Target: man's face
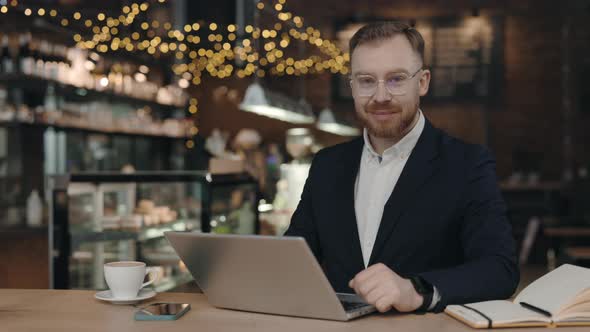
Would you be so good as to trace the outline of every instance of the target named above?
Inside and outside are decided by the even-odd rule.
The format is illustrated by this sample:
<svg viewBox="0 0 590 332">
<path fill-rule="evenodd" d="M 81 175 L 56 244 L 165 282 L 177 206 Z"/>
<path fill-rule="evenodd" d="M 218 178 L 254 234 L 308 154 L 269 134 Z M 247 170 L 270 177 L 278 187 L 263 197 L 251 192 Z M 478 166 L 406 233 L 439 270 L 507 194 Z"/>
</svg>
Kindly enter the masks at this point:
<svg viewBox="0 0 590 332">
<path fill-rule="evenodd" d="M 407 133 L 413 125 L 419 106 L 419 98 L 427 93 L 431 73 L 427 70 L 420 70 L 422 64 L 420 58 L 404 35 L 397 35 L 388 39 L 368 43 L 357 46 L 351 57 L 351 81 L 356 112 L 363 125 L 373 137 L 399 139 Z M 366 87 L 377 84 L 373 94 L 371 89 Z"/>
</svg>

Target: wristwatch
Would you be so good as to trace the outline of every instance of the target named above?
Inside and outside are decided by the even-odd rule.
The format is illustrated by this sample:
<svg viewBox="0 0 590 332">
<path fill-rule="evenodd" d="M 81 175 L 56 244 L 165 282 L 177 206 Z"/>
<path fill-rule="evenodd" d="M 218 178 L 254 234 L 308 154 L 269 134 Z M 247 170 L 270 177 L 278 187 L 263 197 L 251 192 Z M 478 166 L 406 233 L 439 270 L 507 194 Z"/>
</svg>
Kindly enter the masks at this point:
<svg viewBox="0 0 590 332">
<path fill-rule="evenodd" d="M 424 300 L 422 304 L 415 312 L 426 312 L 430 306 L 432 302 L 433 298 L 434 290 L 433 286 L 421 277 L 417 276 L 411 276 L 410 280 L 415 289 L 418 294 L 422 295 Z"/>
</svg>

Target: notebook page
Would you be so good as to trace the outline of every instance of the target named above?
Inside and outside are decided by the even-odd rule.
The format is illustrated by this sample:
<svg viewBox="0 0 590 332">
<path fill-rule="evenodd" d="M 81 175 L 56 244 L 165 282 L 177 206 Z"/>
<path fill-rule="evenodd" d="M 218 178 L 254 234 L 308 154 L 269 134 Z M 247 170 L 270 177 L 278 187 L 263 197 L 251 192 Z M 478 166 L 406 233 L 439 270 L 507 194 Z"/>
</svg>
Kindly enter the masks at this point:
<svg viewBox="0 0 590 332">
<path fill-rule="evenodd" d="M 569 320 L 573 318 L 584 318 L 585 321 L 590 321 L 590 302 L 586 302 L 584 303 L 580 303 L 576 306 L 571 307 L 568 309 L 563 311 L 555 317 L 555 321 L 560 321 Z"/>
<path fill-rule="evenodd" d="M 524 302 L 549 312 L 554 315 L 571 303 L 578 294 L 582 293 L 585 289 L 590 288 L 590 269 L 568 264 L 564 264 L 535 281 L 523 290 L 515 299 L 514 303 Z"/>
</svg>

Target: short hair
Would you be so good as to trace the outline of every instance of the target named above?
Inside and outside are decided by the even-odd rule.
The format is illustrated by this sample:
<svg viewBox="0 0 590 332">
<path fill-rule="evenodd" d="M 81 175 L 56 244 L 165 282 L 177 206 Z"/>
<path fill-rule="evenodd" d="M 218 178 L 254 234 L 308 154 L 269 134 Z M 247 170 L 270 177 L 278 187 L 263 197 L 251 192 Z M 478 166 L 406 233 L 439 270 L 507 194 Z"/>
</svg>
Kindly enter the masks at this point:
<svg viewBox="0 0 590 332">
<path fill-rule="evenodd" d="M 364 44 L 391 38 L 398 35 L 404 35 L 407 39 L 415 52 L 419 55 L 423 65 L 424 63 L 424 40 L 421 34 L 416 29 L 405 23 L 398 21 L 384 21 L 371 23 L 364 26 L 357 31 L 350 40 L 349 45 L 349 52 L 352 56 L 353 51 L 359 46 Z"/>
</svg>

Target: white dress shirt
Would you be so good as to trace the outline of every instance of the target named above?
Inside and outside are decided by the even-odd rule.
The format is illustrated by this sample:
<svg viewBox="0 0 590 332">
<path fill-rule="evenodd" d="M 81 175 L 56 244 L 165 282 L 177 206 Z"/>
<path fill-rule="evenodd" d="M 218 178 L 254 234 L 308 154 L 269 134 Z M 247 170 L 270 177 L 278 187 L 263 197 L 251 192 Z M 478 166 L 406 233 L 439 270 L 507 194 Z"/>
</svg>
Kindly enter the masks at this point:
<svg viewBox="0 0 590 332">
<path fill-rule="evenodd" d="M 425 119 L 420 109 L 418 113 L 419 118 L 415 126 L 399 142 L 385 150 L 382 155 L 377 154 L 371 144 L 366 127 L 363 132 L 364 143 L 359 172 L 357 176 L 355 187 L 355 212 L 360 243 L 365 267 L 368 267 L 369 262 L 383 213 L 384 207 L 395 187 L 403 169 L 425 126 Z M 429 309 L 433 308 L 440 298 L 436 289 Z"/>
<path fill-rule="evenodd" d="M 397 143 L 384 151 L 382 155 L 376 153 L 370 142 L 366 128 L 363 133 L 364 143 L 359 172 L 357 176 L 355 190 L 355 211 L 360 242 L 365 268 L 368 265 L 384 210 L 384 206 L 394 189 L 404 167 L 424 128 L 425 121 L 421 111 L 419 111 L 419 118 L 413 129 Z"/>
</svg>

